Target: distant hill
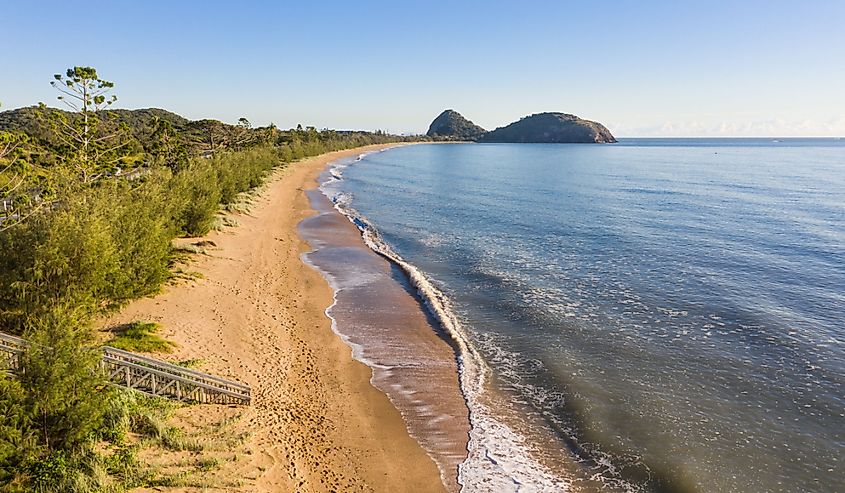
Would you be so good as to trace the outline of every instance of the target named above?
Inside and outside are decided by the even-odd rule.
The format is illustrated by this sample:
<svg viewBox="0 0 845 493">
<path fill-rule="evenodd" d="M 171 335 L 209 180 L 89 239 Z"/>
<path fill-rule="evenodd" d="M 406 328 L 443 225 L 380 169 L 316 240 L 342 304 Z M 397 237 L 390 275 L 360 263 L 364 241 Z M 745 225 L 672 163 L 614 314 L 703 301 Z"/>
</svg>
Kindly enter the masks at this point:
<svg viewBox="0 0 845 493">
<path fill-rule="evenodd" d="M 35 114 L 38 106 L 27 107 L 3 111 L 0 111 L 0 131 L 18 131 L 26 133 L 30 133 L 38 128 L 38 122 Z"/>
<path fill-rule="evenodd" d="M 616 139 L 604 125 L 593 121 L 583 119 L 571 114 L 552 112 L 541 113 L 528 116 L 508 125 L 489 132 L 465 118 L 452 109 L 442 112 L 430 125 L 427 135 L 437 140 L 450 140 L 473 141 L 488 143 L 615 143 Z"/>
<path fill-rule="evenodd" d="M 447 109 L 440 114 L 431 124 L 426 135 L 430 137 L 462 141 L 475 141 L 487 132 L 485 129 L 477 125 L 465 118 L 459 113 L 451 109 Z"/>
<path fill-rule="evenodd" d="M 170 111 L 158 108 L 148 108 L 144 109 L 137 109 L 133 110 L 123 109 L 110 109 L 109 112 L 116 116 L 119 121 L 127 123 L 131 127 L 145 127 L 151 125 L 155 118 L 168 121 L 176 128 L 184 128 L 190 121 L 190 120 Z"/>
<path fill-rule="evenodd" d="M 583 119 L 571 114 L 549 112 L 536 114 L 525 117 L 518 121 L 487 133 L 477 140 L 480 142 L 499 143 L 613 143 L 617 141 L 607 128 L 599 123 Z"/>
<path fill-rule="evenodd" d="M 191 121 L 175 113 L 160 108 L 132 109 L 112 109 L 108 110 L 109 115 L 122 123 L 126 123 L 134 132 L 151 126 L 155 118 L 168 121 L 177 129 L 184 129 Z M 0 112 L 0 131 L 20 131 L 31 135 L 39 132 L 39 122 L 36 116 L 38 106 L 29 106 Z M 55 108 L 47 108 L 46 111 L 68 112 Z"/>
<path fill-rule="evenodd" d="M 140 151 L 150 143 L 152 134 L 155 130 L 158 120 L 168 122 L 179 136 L 181 141 L 195 152 L 209 151 L 220 145 L 226 145 L 238 140 L 242 140 L 248 136 L 242 128 L 211 119 L 193 121 L 167 110 L 156 108 L 143 109 L 107 109 L 100 117 L 111 125 L 126 124 L 134 141 L 132 147 Z M 37 105 L 0 112 L 0 131 L 15 131 L 24 133 L 43 143 L 54 145 L 60 145 L 48 123 L 38 117 L 39 110 L 48 113 L 63 113 L 69 118 L 77 118 L 78 114 L 73 113 L 57 108 L 48 107 L 41 110 Z"/>
</svg>

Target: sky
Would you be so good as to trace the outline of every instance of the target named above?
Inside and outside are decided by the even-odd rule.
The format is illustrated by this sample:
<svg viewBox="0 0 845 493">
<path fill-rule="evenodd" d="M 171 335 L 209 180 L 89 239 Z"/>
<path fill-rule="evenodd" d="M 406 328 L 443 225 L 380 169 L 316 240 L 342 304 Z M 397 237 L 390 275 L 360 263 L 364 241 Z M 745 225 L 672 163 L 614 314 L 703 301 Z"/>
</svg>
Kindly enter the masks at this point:
<svg viewBox="0 0 845 493">
<path fill-rule="evenodd" d="M 75 65 L 96 67 L 101 77 L 114 82 L 118 108 L 162 107 L 192 119 L 215 118 L 232 123 L 243 116 L 256 125 L 274 124 L 286 129 L 299 123 L 320 128 L 386 130 L 397 133 L 422 133 L 441 111 L 450 107 L 487 129 L 503 126 L 523 116 L 544 111 L 562 111 L 604 123 L 616 136 L 845 136 L 845 1 L 702 1 L 529 1 L 319 1 L 189 1 L 127 0 L 72 2 L 0 0 L 0 67 L 0 100 L 4 110 L 43 102 L 58 106 L 51 76 Z"/>
</svg>

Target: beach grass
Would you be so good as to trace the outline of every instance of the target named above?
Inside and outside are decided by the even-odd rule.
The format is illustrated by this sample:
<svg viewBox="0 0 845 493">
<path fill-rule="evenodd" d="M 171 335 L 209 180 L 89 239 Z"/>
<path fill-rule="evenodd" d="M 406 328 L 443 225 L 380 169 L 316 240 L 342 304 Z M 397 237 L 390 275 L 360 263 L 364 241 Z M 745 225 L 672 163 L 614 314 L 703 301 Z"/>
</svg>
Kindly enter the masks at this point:
<svg viewBox="0 0 845 493">
<path fill-rule="evenodd" d="M 151 353 L 156 352 L 171 353 L 176 344 L 163 338 L 157 334 L 161 327 L 159 324 L 155 323 L 139 321 L 135 321 L 112 330 L 117 335 L 106 343 L 110 346 L 128 351 Z"/>
</svg>

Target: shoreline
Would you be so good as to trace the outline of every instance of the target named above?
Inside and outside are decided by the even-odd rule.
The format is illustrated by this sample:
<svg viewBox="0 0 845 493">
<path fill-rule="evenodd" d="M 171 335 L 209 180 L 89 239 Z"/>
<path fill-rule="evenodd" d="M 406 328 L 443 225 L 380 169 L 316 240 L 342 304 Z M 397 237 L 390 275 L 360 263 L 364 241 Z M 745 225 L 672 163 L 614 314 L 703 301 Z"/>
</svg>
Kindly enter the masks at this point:
<svg viewBox="0 0 845 493">
<path fill-rule="evenodd" d="M 248 383 L 253 387 L 254 405 L 241 410 L 236 428 L 248 434 L 244 459 L 223 464 L 218 475 L 242 478 L 240 491 L 443 491 L 440 472 L 431 457 L 409 433 L 403 417 L 386 395 L 371 385 L 372 370 L 354 359 L 350 349 L 333 330 L 325 312 L 334 302 L 333 290 L 322 276 L 300 259 L 312 248 L 298 235 L 299 222 L 314 216 L 305 191 L 317 187 L 316 179 L 331 161 L 397 145 L 387 144 L 334 152 L 290 164 L 272 174 L 246 214 L 234 215 L 240 225 L 185 242 L 213 241 L 215 246 L 188 267 L 202 275 L 199 280 L 170 286 L 157 296 L 135 301 L 100 324 L 105 329 L 138 319 L 162 324 L 161 335 L 178 344 L 169 360 L 202 359 L 202 370 Z M 213 421 L 226 413 L 226 408 L 210 405 L 195 405 L 177 410 L 177 419 Z"/>
<path fill-rule="evenodd" d="M 336 207 L 326 194 L 322 186 L 329 182 L 336 182 L 340 175 L 339 169 L 348 165 L 348 160 L 336 160 L 327 167 L 313 189 L 307 191 L 312 206 L 319 214 L 300 223 L 300 232 L 315 249 L 304 256 L 304 261 L 320 272 L 328 281 L 335 293 L 335 303 L 325 311 L 333 321 L 333 329 L 352 349 L 353 357 L 373 369 L 372 384 L 387 395 L 404 418 L 410 433 L 438 464 L 445 487 L 450 491 L 460 491 L 460 468 L 467 457 L 470 428 L 469 408 L 460 383 L 460 349 L 438 323 L 436 315 L 426 306 L 413 281 L 396 261 L 373 247 L 352 218 Z"/>
<path fill-rule="evenodd" d="M 402 283 L 417 302 L 416 311 L 424 313 L 427 319 L 425 331 L 446 342 L 453 351 L 458 365 L 450 371 L 458 374 L 459 386 L 453 392 L 460 395 L 468 413 L 469 426 L 465 431 L 464 458 L 457 464 L 459 484 L 471 491 L 519 491 L 519 485 L 531 484 L 543 491 L 588 491 L 589 480 L 543 424 L 543 420 L 526 406 L 521 407 L 511 401 L 512 395 L 503 393 L 490 382 L 496 378 L 491 369 L 475 347 L 472 338 L 456 314 L 450 300 L 421 270 L 398 254 L 382 238 L 376 226 L 350 203 L 348 196 L 334 185 L 343 179 L 343 170 L 366 157 L 361 155 L 355 162 L 332 162 L 323 177 L 321 189 L 339 203 L 328 206 L 332 213 L 344 217 L 347 228 L 357 240 L 356 244 L 365 243 L 367 255 L 375 255 L 400 272 Z M 377 309 L 384 301 L 376 299 L 369 299 L 361 303 L 369 309 Z M 366 316 L 355 316 L 350 325 L 371 325 Z M 406 383 L 414 389 L 424 388 L 426 384 L 415 386 L 412 375 L 405 377 Z M 411 337 L 401 339 L 401 344 L 422 345 Z M 423 398 L 433 403 L 439 396 L 426 396 L 423 391 Z M 344 262 L 366 263 L 362 259 L 352 260 L 344 257 Z M 370 362 L 376 375 L 378 371 L 378 362 Z M 406 416 L 414 436 L 413 421 Z M 392 399 L 402 411 L 403 404 Z M 452 392 L 441 392 L 440 397 Z M 408 320 L 415 314 L 406 314 Z M 419 441 L 428 449 L 423 439 Z M 325 274 L 331 279 L 332 272 Z"/>
</svg>

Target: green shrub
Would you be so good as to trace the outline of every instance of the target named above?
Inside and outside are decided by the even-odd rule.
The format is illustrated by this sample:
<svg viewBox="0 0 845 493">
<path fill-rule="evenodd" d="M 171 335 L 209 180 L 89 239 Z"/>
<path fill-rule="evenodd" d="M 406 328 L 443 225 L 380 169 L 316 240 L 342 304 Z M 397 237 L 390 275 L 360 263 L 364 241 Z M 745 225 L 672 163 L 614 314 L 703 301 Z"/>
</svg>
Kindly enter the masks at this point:
<svg viewBox="0 0 845 493">
<path fill-rule="evenodd" d="M 64 485 L 72 474 L 70 465 L 67 457 L 65 451 L 56 451 L 33 463 L 29 469 L 32 487 L 40 491 L 58 491 L 60 487 Z"/>
<path fill-rule="evenodd" d="M 164 339 L 156 334 L 160 328 L 160 324 L 136 321 L 115 330 L 117 336 L 106 343 L 109 346 L 128 351 L 145 352 L 172 352 L 175 345 L 173 342 Z"/>
<path fill-rule="evenodd" d="M 19 482 L 23 473 L 21 465 L 37 455 L 37 440 L 36 431 L 32 422 L 33 416 L 25 404 L 26 393 L 19 381 L 10 378 L 4 372 L 0 372 L 0 484 L 9 486 Z"/>
<path fill-rule="evenodd" d="M 218 186 L 216 171 L 208 160 L 200 160 L 192 163 L 189 168 L 175 177 L 170 188 L 177 197 L 174 212 L 174 218 L 177 230 L 182 234 L 189 236 L 202 236 L 210 231 L 214 219 L 220 207 L 221 199 L 221 193 Z"/>
<path fill-rule="evenodd" d="M 31 413 L 33 426 L 37 429 L 41 445 L 49 451 L 82 449 L 96 430 L 100 429 L 113 391 L 97 368 L 101 357 L 100 352 L 86 348 L 86 342 L 90 340 L 90 330 L 81 319 L 83 315 L 77 308 L 60 305 L 51 308 L 38 318 L 28 323 L 25 337 L 32 343 L 22 356 L 21 364 L 25 370 L 18 376 L 25 393 L 24 405 Z"/>
<path fill-rule="evenodd" d="M 97 369 L 100 353 L 84 348 L 90 332 L 80 318 L 80 309 L 65 305 L 57 305 L 45 310 L 38 318 L 26 320 L 25 333 L 31 344 L 21 356 L 23 370 L 16 381 L 0 376 L 0 483 L 8 485 L 4 490 L 14 491 L 19 484 L 22 491 L 74 491 L 75 485 L 94 484 L 86 478 L 95 469 L 91 465 L 95 457 L 93 450 L 94 440 L 104 425 L 106 412 L 114 392 Z"/>
<path fill-rule="evenodd" d="M 169 269 L 171 248 L 170 243 L 176 230 L 168 211 L 168 191 L 161 181 L 168 173 L 161 173 L 162 176 L 153 176 L 146 182 L 134 187 L 125 182 L 109 187 L 101 193 L 108 211 L 107 221 L 111 228 L 110 235 L 115 254 L 116 269 L 112 270 L 108 282 L 108 288 L 100 296 L 111 304 L 121 304 L 129 300 L 156 293 L 169 277 Z"/>
</svg>

